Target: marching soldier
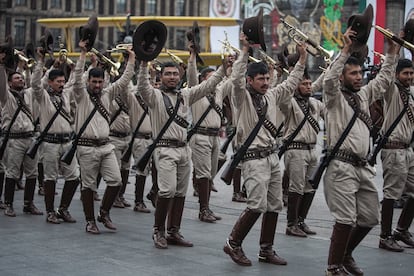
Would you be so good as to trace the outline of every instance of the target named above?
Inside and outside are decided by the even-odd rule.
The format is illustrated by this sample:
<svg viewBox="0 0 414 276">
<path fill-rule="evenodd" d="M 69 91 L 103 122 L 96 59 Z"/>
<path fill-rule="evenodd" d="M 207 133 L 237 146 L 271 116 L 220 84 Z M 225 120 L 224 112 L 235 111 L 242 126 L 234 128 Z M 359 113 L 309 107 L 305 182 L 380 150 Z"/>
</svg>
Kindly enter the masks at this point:
<svg viewBox="0 0 414 276">
<path fill-rule="evenodd" d="M 322 83 L 321 79 L 313 84 L 306 70 L 304 76 L 298 87 L 292 100 L 286 104 L 281 104 L 281 110 L 285 116 L 285 120 L 284 143 L 288 143 L 286 152 L 284 157 L 285 169 L 288 174 L 289 182 L 289 186 L 287 212 L 287 222 L 286 234 L 294 236 L 303 237 L 316 234 L 316 232 L 312 231 L 304 221 L 310 208 L 315 194 L 315 190 L 308 181 L 316 167 L 318 161 L 315 148 L 319 131 L 319 121 L 324 112 L 324 106 L 322 102 L 312 97 L 312 91 L 320 89 L 322 85 L 316 86 Z"/>
<path fill-rule="evenodd" d="M 60 223 L 58 219 L 62 219 L 66 222 L 74 223 L 76 220 L 71 215 L 68 210 L 73 197 L 79 184 L 79 170 L 77 160 L 74 158 L 70 164 L 59 161 L 62 154 L 71 147 L 71 139 L 73 131 L 73 119 L 70 114 L 70 101 L 72 97 L 72 91 L 70 86 L 65 86 L 65 75 L 63 71 L 59 69 L 54 69 L 48 72 L 48 88 L 44 89 L 41 82 L 44 64 L 44 55 L 42 51 L 38 51 L 39 57 L 38 63 L 33 74 L 32 85 L 34 97 L 38 104 L 40 109 L 40 129 L 46 133 L 43 139 L 42 149 L 43 153 L 44 183 L 43 181 L 44 194 L 47 216 L 46 221 L 50 223 L 56 224 Z M 60 170 L 65 180 L 62 193 L 60 206 L 55 213 L 54 209 L 54 201 L 56 184 Z"/>
<path fill-rule="evenodd" d="M 279 257 L 273 249 L 273 245 L 278 216 L 278 214 L 282 209 L 282 198 L 281 175 L 278 157 L 276 151 L 276 142 L 273 136 L 276 129 L 274 125 L 276 108 L 281 102 L 289 102 L 302 77 L 307 54 L 305 45 L 299 47 L 300 59 L 285 83 L 268 90 L 270 78 L 268 67 L 265 63 L 250 63 L 247 67 L 249 43 L 246 35 L 242 33 L 240 37 L 242 44 L 242 53 L 234 64 L 231 77 L 234 88 L 232 97 L 238 114 L 236 144 L 238 148 L 247 148 L 242 158 L 242 174 L 247 193 L 247 207 L 242 213 L 233 227 L 224 247 L 224 252 L 230 256 L 235 263 L 244 266 L 252 266 L 251 262 L 244 253 L 242 247 L 243 241 L 261 214 L 263 214 L 260 241 L 259 261 L 279 265 L 285 265 L 288 263 L 283 258 Z"/>
<path fill-rule="evenodd" d="M 90 42 L 82 40 L 78 43 L 81 50 L 80 57 L 76 65 L 74 72 L 75 76 L 74 93 L 77 104 L 77 109 L 75 125 L 75 129 L 77 134 L 88 117 L 94 112 L 92 118 L 79 139 L 79 146 L 77 152 L 82 178 L 82 184 L 81 195 L 86 221 L 86 232 L 94 234 L 100 233 L 95 221 L 94 208 L 94 195 L 93 193 L 96 189 L 96 181 L 98 173 L 101 173 L 103 178 L 107 186 L 101 204 L 98 219 L 105 227 L 112 230 L 116 230 L 116 226 L 112 222 L 109 215 L 110 210 L 114 201 L 118 194 L 121 184 L 121 177 L 113 146 L 109 141 L 109 114 L 108 109 L 111 101 L 118 95 L 125 96 L 128 84 L 134 73 L 135 55 L 133 51 L 128 50 L 129 55 L 128 64 L 124 73 L 116 82 L 103 89 L 104 75 L 104 71 L 99 68 L 94 68 L 90 70 L 86 88 L 84 83 L 82 77 L 86 56 L 87 46 Z"/>
<path fill-rule="evenodd" d="M 167 249 L 169 244 L 191 247 L 192 243 L 184 239 L 180 232 L 181 222 L 188 185 L 190 172 L 190 163 L 191 151 L 186 141 L 188 124 L 185 119 L 191 105 L 198 100 L 214 91 L 215 87 L 221 80 L 223 76 L 223 69 L 220 69 L 208 80 L 194 87 L 176 90 L 180 80 L 179 67 L 173 63 L 164 64 L 161 71 L 161 85 L 160 90 L 150 86 L 147 62 L 142 61 L 138 76 L 138 92 L 150 109 L 153 136 L 158 135 L 161 129 L 165 129 L 165 133 L 160 137 L 156 137 L 159 141 L 153 155 L 158 174 L 158 184 L 159 188 L 155 216 L 153 238 L 155 247 L 161 249 Z M 171 204 L 167 227 L 168 235 L 165 234 L 165 222 L 170 206 Z M 174 116 L 174 122 L 166 127 L 169 116 Z"/>
<path fill-rule="evenodd" d="M 379 215 L 379 203 L 377 190 L 374 182 L 375 170 L 365 161 L 369 150 L 369 133 L 371 122 L 368 111 L 369 104 L 382 96 L 384 88 L 389 86 L 393 75 L 396 52 L 399 48 L 389 39 L 388 54 L 381 70 L 377 77 L 366 85 L 362 87 L 362 72 L 360 62 L 349 55 L 361 44 L 366 45 L 362 38 L 366 32 L 361 31 L 361 36 L 350 28 L 344 33 L 344 46 L 339 57 L 332 63 L 325 74 L 324 83 L 324 101 L 326 108 L 325 120 L 326 124 L 328 153 L 349 129 L 348 134 L 337 152 L 331 152 L 333 159 L 328 165 L 324 178 L 324 191 L 327 204 L 335 220 L 332 233 L 326 275 L 348 275 L 345 269 L 354 275 L 364 275 L 351 255 L 353 251 L 369 232 L 378 223 Z M 367 23 L 362 25 L 371 28 L 371 24 Z"/>
<path fill-rule="evenodd" d="M 5 189 L 4 193 L 6 208 L 4 212 L 6 216 L 15 217 L 16 215 L 13 206 L 15 187 L 20 178 L 20 172 L 22 165 L 26 177 L 26 181 L 24 191 L 24 203 L 23 212 L 34 215 L 44 215 L 34 204 L 33 201 L 37 175 L 37 156 L 33 160 L 27 156 L 26 152 L 32 141 L 34 133 L 33 115 L 32 111 L 33 105 L 32 93 L 25 89 L 25 82 L 21 73 L 12 72 L 7 76 L 8 86 L 6 80 L 6 73 L 3 61 L 5 58 L 6 53 L 0 53 L 0 102 L 2 106 L 2 129 L 5 131 L 4 138 L 7 134 L 8 139 L 4 139 L 2 143 L 8 143 L 4 153 L 3 160 L 6 170 Z"/>
</svg>

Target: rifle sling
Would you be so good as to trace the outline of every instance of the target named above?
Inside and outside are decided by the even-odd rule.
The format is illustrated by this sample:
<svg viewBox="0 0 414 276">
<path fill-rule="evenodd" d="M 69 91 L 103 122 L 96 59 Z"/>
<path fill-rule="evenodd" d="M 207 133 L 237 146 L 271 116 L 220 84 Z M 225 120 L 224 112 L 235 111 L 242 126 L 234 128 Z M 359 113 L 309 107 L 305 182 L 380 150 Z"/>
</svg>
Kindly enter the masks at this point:
<svg viewBox="0 0 414 276">
<path fill-rule="evenodd" d="M 58 105 L 57 109 L 50 120 L 47 124 L 44 129 L 41 133 L 36 139 L 36 140 L 41 141 L 43 141 L 44 136 L 45 137 L 52 125 L 55 120 L 60 113 L 60 109 L 61 110 L 63 106 L 62 102 Z"/>
<path fill-rule="evenodd" d="M 113 125 L 112 124 L 120 114 L 122 111 L 127 114 L 129 114 L 129 110 L 127 106 L 124 104 L 119 96 L 119 95 L 115 97 L 115 100 L 119 107 L 110 119 L 109 126 Z"/>
<path fill-rule="evenodd" d="M 60 109 L 59 113 L 71 126 L 73 123 L 73 119 L 72 119 L 70 114 L 67 113 L 63 108 L 63 103 L 59 104 L 54 97 L 50 99 L 51 100 L 57 111 L 58 110 Z M 62 105 L 62 108 L 59 107 Z"/>
<path fill-rule="evenodd" d="M 183 128 L 187 129 L 189 125 L 189 124 L 185 119 L 177 114 L 177 111 L 175 114 L 171 111 L 173 111 L 173 107 L 170 98 L 163 92 L 162 91 L 163 101 L 167 112 L 170 117 L 173 117 L 174 122 Z M 182 94 L 177 93 L 177 100 L 182 100 L 181 95 Z"/>
<path fill-rule="evenodd" d="M 204 112 L 196 123 L 189 131 L 187 137 L 187 141 L 189 141 L 193 135 L 195 131 L 201 124 L 207 116 L 211 109 L 213 108 L 211 104 L 210 104 L 206 110 Z"/>
<path fill-rule="evenodd" d="M 96 105 L 95 105 L 93 109 L 85 121 L 82 125 L 79 131 L 76 135 L 76 138 L 73 143 L 76 144 L 90 122 L 98 109 Z"/>
<path fill-rule="evenodd" d="M 320 129 L 319 124 L 315 118 L 311 116 L 309 110 L 308 112 L 309 107 L 307 108 L 303 102 L 298 100 L 299 99 L 295 98 L 300 108 L 304 114 L 304 115 L 307 119 L 312 127 L 315 131 L 317 133 L 319 133 Z M 310 106 L 310 101 L 309 104 Z"/>
<path fill-rule="evenodd" d="M 18 106 L 21 106 L 21 110 L 24 114 L 25 113 L 32 123 L 33 125 L 34 123 L 33 116 L 31 112 L 29 107 L 25 104 L 23 97 L 22 97 L 16 92 L 12 90 L 10 90 L 11 93 L 15 98 L 17 102 Z"/>
<path fill-rule="evenodd" d="M 308 120 L 306 114 L 302 120 L 295 130 L 294 131 L 283 144 L 281 147 L 287 149 L 287 147 L 291 144 L 298 134 L 304 125 L 307 120 Z M 286 150 L 279 150 L 278 155 L 279 159 L 283 155 Z"/>
</svg>

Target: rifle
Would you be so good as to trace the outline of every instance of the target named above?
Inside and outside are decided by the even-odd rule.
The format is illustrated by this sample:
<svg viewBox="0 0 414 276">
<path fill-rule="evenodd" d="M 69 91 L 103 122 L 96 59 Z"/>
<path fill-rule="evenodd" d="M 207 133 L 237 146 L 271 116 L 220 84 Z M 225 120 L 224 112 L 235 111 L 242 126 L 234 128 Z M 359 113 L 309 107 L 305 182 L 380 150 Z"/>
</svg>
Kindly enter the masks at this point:
<svg viewBox="0 0 414 276">
<path fill-rule="evenodd" d="M 46 126 L 45 127 L 45 128 L 40 134 L 32 143 L 26 153 L 31 159 L 35 159 L 33 158 L 35 157 L 39 147 L 40 146 L 53 123 L 59 114 L 62 107 L 62 103 L 61 103 Z"/>
<path fill-rule="evenodd" d="M 405 104 L 403 109 L 387 130 L 383 136 L 378 136 L 380 137 L 372 153 L 369 154 L 368 159 L 368 163 L 373 167 L 376 163 L 376 158 L 379 152 L 387 142 L 389 137 L 390 136 L 392 132 L 398 124 L 407 110 L 408 106 L 406 105 Z"/>
<path fill-rule="evenodd" d="M 178 110 L 180 103 L 180 98 L 181 97 L 177 96 L 177 100 L 173 110 L 169 117 L 167 121 L 164 125 L 151 145 L 148 147 L 146 152 L 142 155 L 137 163 L 137 167 L 140 171 L 144 171 L 151 157 L 153 152 L 156 148 L 157 144 L 173 121 L 178 111 Z M 165 104 L 165 99 L 164 102 Z"/>
<path fill-rule="evenodd" d="M 230 135 L 228 135 L 226 140 L 221 147 L 220 150 L 223 154 L 226 154 L 228 148 L 233 139 L 236 134 L 236 129 L 237 128 L 233 127 L 231 132 Z"/>
<path fill-rule="evenodd" d="M 265 115 L 267 111 L 267 107 L 265 111 L 264 111 L 263 115 L 259 116 L 259 119 L 256 125 L 245 141 L 242 145 L 233 156 L 232 155 L 231 161 L 224 170 L 221 175 L 221 179 L 228 185 L 230 185 L 233 177 L 234 171 L 235 170 L 245 154 L 251 144 L 262 126 L 265 119 Z"/>
<path fill-rule="evenodd" d="M 6 131 L 2 140 L 2 143 L 0 147 L 0 160 L 2 159 L 8 142 L 9 138 L 10 131 L 12 126 L 17 118 L 17 117 L 20 112 L 22 108 L 22 104 L 18 104 L 18 107 L 14 114 Z"/>
<path fill-rule="evenodd" d="M 354 112 L 353 116 L 342 134 L 333 148 L 330 152 L 326 151 L 326 152 L 320 159 L 317 169 L 313 172 L 312 176 L 308 179 L 308 181 L 312 186 L 312 188 L 316 190 L 318 188 L 320 180 L 324 171 L 328 166 L 331 161 L 332 160 L 342 144 L 349 133 L 356 120 L 358 116 L 358 112 Z"/>
<path fill-rule="evenodd" d="M 146 116 L 148 113 L 147 109 L 146 111 L 145 109 L 144 112 L 138 122 L 136 128 L 135 128 L 130 141 L 129 142 L 127 150 L 124 153 L 121 158 L 121 161 L 126 162 L 128 162 L 130 159 L 132 152 L 133 145 L 135 137 Z"/>
<path fill-rule="evenodd" d="M 75 136 L 74 140 L 72 142 L 72 146 L 61 156 L 60 161 L 61 161 L 69 165 L 72 161 L 76 151 L 79 140 L 81 136 L 85 130 L 87 126 L 96 112 L 97 110 L 97 105 L 95 105 L 94 108 L 89 115 L 81 127 L 79 131 Z"/>
<path fill-rule="evenodd" d="M 303 119 L 295 130 L 289 137 L 282 145 L 279 149 L 278 155 L 279 159 L 280 159 L 287 149 L 290 144 L 292 143 L 294 139 L 302 128 L 307 120 L 307 115 L 309 114 L 303 114 L 305 115 Z"/>
</svg>

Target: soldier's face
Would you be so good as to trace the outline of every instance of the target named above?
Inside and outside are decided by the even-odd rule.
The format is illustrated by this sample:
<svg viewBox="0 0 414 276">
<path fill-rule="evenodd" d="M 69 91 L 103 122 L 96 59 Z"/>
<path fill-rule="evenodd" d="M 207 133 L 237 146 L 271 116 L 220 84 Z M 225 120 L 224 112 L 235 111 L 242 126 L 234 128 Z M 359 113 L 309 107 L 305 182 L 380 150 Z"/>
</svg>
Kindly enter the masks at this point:
<svg viewBox="0 0 414 276">
<path fill-rule="evenodd" d="M 60 93 L 63 91 L 64 83 L 65 85 L 65 80 L 64 76 L 60 76 L 62 77 L 56 77 L 53 81 L 51 80 L 48 81 L 49 86 L 51 87 L 53 91 Z"/>
<path fill-rule="evenodd" d="M 312 93 L 312 81 L 309 79 L 305 79 L 299 84 L 298 89 L 299 94 L 303 97 L 310 97 Z"/>
<path fill-rule="evenodd" d="M 99 94 L 102 91 L 104 83 L 104 79 L 103 78 L 95 77 L 91 77 L 88 81 L 88 86 L 89 90 L 95 94 Z"/>
<path fill-rule="evenodd" d="M 396 78 L 401 82 L 401 84 L 407 87 L 408 87 L 413 84 L 412 83 L 414 78 L 414 69 L 412 68 L 405 68 L 396 74 Z"/>
<path fill-rule="evenodd" d="M 180 76 L 178 68 L 174 67 L 165 67 L 162 73 L 161 77 L 161 81 L 164 86 L 168 88 L 176 88 L 179 82 L 180 78 Z"/>
<path fill-rule="evenodd" d="M 340 77 L 341 83 L 342 81 L 343 86 L 354 92 L 356 92 L 360 90 L 362 86 L 362 70 L 360 65 L 348 64 L 346 64 L 343 71 L 342 75 Z"/>
<path fill-rule="evenodd" d="M 25 83 L 23 76 L 19 73 L 14 73 L 10 81 L 9 82 L 9 87 L 13 89 L 14 90 L 20 91 L 20 90 L 24 89 Z"/>
<path fill-rule="evenodd" d="M 266 74 L 258 74 L 254 77 L 253 78 L 249 76 L 247 78 L 248 84 L 257 92 L 261 94 L 265 94 L 269 88 L 270 76 L 267 72 Z"/>
</svg>

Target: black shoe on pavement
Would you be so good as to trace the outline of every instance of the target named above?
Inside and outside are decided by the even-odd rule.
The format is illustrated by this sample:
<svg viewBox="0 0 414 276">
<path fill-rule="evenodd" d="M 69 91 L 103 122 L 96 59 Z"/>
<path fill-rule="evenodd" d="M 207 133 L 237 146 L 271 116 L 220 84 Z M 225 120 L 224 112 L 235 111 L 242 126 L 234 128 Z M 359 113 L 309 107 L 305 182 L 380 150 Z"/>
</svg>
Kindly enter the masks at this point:
<svg viewBox="0 0 414 276">
<path fill-rule="evenodd" d="M 395 229 L 393 233 L 393 236 L 396 241 L 401 241 L 410 247 L 414 247 L 414 241 L 412 238 L 412 234 L 407 230 L 401 230 Z"/>
<path fill-rule="evenodd" d="M 379 248 L 394 252 L 403 252 L 404 250 L 396 241 L 394 237 L 393 236 L 389 236 L 385 238 L 380 238 L 379 244 Z"/>
</svg>

